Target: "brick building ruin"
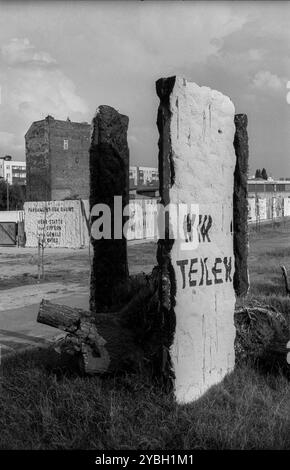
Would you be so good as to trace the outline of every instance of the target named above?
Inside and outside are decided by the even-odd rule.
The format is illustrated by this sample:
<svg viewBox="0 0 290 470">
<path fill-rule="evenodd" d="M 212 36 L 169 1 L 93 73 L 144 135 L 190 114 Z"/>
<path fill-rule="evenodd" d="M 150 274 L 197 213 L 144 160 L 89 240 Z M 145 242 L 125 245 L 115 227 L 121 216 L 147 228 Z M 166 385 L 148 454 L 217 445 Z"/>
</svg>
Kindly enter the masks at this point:
<svg viewBox="0 0 290 470">
<path fill-rule="evenodd" d="M 33 122 L 25 136 L 27 172 L 27 201 L 37 201 L 71 199 L 79 198 L 88 199 L 89 195 L 89 157 L 90 135 L 90 124 L 86 123 L 76 123 L 69 120 L 64 121 L 55 119 L 51 116 L 47 116 L 45 119 Z"/>
</svg>

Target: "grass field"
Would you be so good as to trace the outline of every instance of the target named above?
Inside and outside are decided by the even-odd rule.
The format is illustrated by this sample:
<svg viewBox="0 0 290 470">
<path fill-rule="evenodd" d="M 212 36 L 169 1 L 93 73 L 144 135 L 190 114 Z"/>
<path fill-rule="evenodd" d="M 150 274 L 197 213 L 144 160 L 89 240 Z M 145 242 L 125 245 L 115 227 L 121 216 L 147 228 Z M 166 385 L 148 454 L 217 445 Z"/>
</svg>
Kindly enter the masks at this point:
<svg viewBox="0 0 290 470">
<path fill-rule="evenodd" d="M 65 373 L 57 366 L 50 368 L 55 359 L 53 354 L 43 350 L 18 355 L 2 363 L 0 406 L 0 449 L 152 449 L 290 449 L 290 392 L 289 381 L 281 375 L 264 375 L 245 364 L 239 367 L 220 384 L 212 388 L 199 400 L 192 404 L 184 406 L 177 406 L 171 393 L 167 394 L 138 375 L 126 375 L 107 378 L 83 378 L 68 369 Z M 285 296 L 280 267 L 283 263 L 290 269 L 290 223 L 283 227 L 264 227 L 260 233 L 251 232 L 249 266 L 251 282 L 250 297 L 258 298 L 278 307 L 289 320 L 290 312 L 290 298 Z M 131 264 L 144 258 L 144 265 L 155 264 L 155 245 L 149 244 L 136 246 L 130 254 Z"/>
</svg>

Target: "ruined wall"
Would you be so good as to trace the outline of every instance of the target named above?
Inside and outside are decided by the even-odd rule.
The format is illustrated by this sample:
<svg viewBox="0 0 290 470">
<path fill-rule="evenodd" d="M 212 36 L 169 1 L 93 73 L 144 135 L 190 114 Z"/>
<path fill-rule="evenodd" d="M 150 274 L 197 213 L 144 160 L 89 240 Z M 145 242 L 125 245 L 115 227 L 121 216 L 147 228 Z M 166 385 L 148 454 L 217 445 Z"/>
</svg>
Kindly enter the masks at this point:
<svg viewBox="0 0 290 470">
<path fill-rule="evenodd" d="M 50 122 L 50 143 L 51 165 L 51 196 L 52 200 L 58 200 L 68 198 L 80 197 L 87 200 L 89 196 L 89 156 L 90 134 L 90 125 L 85 123 L 76 123 L 68 121 L 61 121 L 55 120 Z M 64 140 L 67 140 L 68 148 L 64 150 Z"/>
<path fill-rule="evenodd" d="M 123 234 L 122 228 L 128 220 L 128 215 L 124 215 L 124 208 L 129 204 L 129 150 L 127 140 L 127 134 L 129 119 L 110 106 L 100 106 L 97 110 L 92 125 L 92 134 L 90 150 L 90 204 L 92 224 L 91 228 L 93 251 L 94 249 L 91 274 L 91 286 L 90 303 L 91 311 L 97 313 L 117 309 L 121 298 L 120 291 L 126 292 L 129 276 L 127 254 L 127 241 Z M 108 214 L 110 233 L 108 237 L 99 239 L 98 233 L 105 230 L 103 216 L 106 210 L 97 208 L 101 204 L 108 208 Z M 115 206 L 114 197 L 119 196 L 119 204 Z M 114 226 L 117 219 L 118 227 Z"/>
<path fill-rule="evenodd" d="M 32 124 L 25 136 L 26 154 L 26 177 L 27 181 L 26 200 L 29 201 L 43 201 L 51 199 L 51 183 L 50 170 L 49 147 L 49 121 L 47 120 L 37 121 Z"/>
<path fill-rule="evenodd" d="M 235 257 L 235 271 L 233 281 L 235 292 L 237 296 L 246 295 L 249 288 L 248 257 L 249 242 L 248 235 L 248 189 L 247 185 L 249 152 L 247 127 L 248 121 L 246 114 L 237 114 L 234 119 L 235 127 L 234 147 L 236 156 L 236 162 L 234 176 L 233 212 L 234 253 Z"/>
<path fill-rule="evenodd" d="M 177 228 L 173 217 L 169 214 L 169 223 L 166 227 L 164 240 L 159 239 L 157 257 L 162 273 L 162 282 L 167 288 L 162 289 L 160 299 L 165 321 L 169 318 L 173 337 L 170 353 L 175 379 L 175 394 L 178 402 L 186 403 L 201 396 L 211 386 L 219 382 L 235 366 L 234 343 L 235 335 L 234 318 L 235 296 L 233 285 L 234 264 L 233 241 L 233 201 L 234 173 L 236 158 L 233 144 L 235 132 L 234 115 L 234 106 L 230 99 L 217 91 L 191 83 L 179 77 L 158 80 L 156 86 L 160 102 L 157 121 L 160 134 L 159 145 L 159 170 L 161 199 L 163 204 L 169 204 L 181 211 L 181 204 L 186 205 L 185 222 L 182 215 Z M 180 237 L 180 228 L 188 232 L 185 240 Z M 170 235 L 170 230 L 173 230 L 174 240 Z M 176 323 L 175 329 L 173 311 Z"/>
<path fill-rule="evenodd" d="M 76 123 L 69 121 L 60 121 L 49 116 L 41 121 L 34 122 L 25 136 L 26 144 L 27 180 L 27 201 L 34 201 L 57 200 L 79 197 L 83 199 L 88 199 L 89 195 L 89 155 L 90 133 L 90 125 L 86 123 Z M 67 141 L 67 150 L 64 146 L 64 141 Z"/>
</svg>

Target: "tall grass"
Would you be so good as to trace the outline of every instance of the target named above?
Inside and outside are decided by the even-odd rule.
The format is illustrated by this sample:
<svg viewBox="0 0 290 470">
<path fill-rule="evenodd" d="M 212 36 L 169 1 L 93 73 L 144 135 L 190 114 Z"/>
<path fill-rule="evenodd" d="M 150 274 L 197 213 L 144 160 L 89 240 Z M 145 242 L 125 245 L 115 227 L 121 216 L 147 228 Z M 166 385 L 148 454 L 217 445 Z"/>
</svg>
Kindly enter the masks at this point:
<svg viewBox="0 0 290 470">
<path fill-rule="evenodd" d="M 73 364 L 69 369 L 59 362 L 59 357 L 51 350 L 36 350 L 20 354 L 2 362 L 1 373 L 0 418 L 0 449 L 149 449 L 290 449 L 290 401 L 289 382 L 282 374 L 264 375 L 247 364 L 238 367 L 218 385 L 211 388 L 202 398 L 191 404 L 182 406 L 177 405 L 172 394 L 166 393 L 143 377 L 135 374 L 109 377 L 81 377 L 74 371 Z M 279 266 L 283 264 L 290 267 L 289 228 L 281 227 L 273 230 L 268 228 L 265 232 L 251 235 L 249 264 L 251 281 L 249 299 L 256 298 L 272 305 L 289 318 L 290 300 L 285 294 Z M 143 258 L 151 263 L 154 257 L 155 246 L 146 244 Z M 131 259 L 136 257 L 135 251 Z"/>
<path fill-rule="evenodd" d="M 91 378 L 80 377 L 72 372 L 65 373 L 51 367 L 54 358 L 51 352 L 49 360 L 44 350 L 26 353 L 11 360 L 3 366 L 2 389 L 0 400 L 0 421 L 1 425 L 0 444 L 1 449 L 161 449 L 290 449 L 290 405 L 289 382 L 282 376 L 261 375 L 246 365 L 237 369 L 220 384 L 211 388 L 203 397 L 192 404 L 181 406 L 176 404 L 172 394 L 167 394 L 138 375 L 127 375 L 102 378 L 97 377 Z"/>
</svg>

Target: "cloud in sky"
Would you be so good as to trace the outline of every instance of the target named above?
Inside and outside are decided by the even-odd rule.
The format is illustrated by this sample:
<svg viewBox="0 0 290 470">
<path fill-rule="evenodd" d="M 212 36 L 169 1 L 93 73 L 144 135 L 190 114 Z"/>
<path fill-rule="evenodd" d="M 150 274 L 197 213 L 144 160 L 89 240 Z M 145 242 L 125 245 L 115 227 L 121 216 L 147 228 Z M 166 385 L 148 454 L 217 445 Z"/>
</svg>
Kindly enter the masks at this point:
<svg viewBox="0 0 290 470">
<path fill-rule="evenodd" d="M 255 75 L 253 79 L 253 86 L 257 88 L 259 88 L 263 90 L 268 89 L 276 91 L 281 89 L 285 90 L 286 80 L 279 77 L 275 74 L 270 73 L 272 72 L 266 71 L 260 71 L 255 74 Z"/>
<path fill-rule="evenodd" d="M 23 136 L 32 121 L 41 119 L 49 114 L 61 119 L 66 119 L 69 115 L 78 118 L 83 118 L 88 112 L 88 108 L 84 100 L 77 94 L 75 84 L 62 70 L 58 65 L 56 60 L 46 51 L 40 50 L 26 38 L 11 38 L 11 40 L 3 45 L 0 50 L 2 100 L 1 101 L 1 124 L 4 116 L 13 124 L 14 133 L 11 132 L 11 125 L 0 133 L 1 153 L 19 152 L 22 148 L 23 157 Z"/>
<path fill-rule="evenodd" d="M 52 57 L 47 52 L 41 51 L 37 51 L 35 46 L 31 44 L 28 38 L 12 38 L 9 43 L 5 44 L 1 47 L 1 54 L 4 61 L 9 65 L 32 64 L 45 65 L 57 62 Z"/>
<path fill-rule="evenodd" d="M 15 136 L 13 133 L 5 132 L 0 132 L 0 139 L 1 143 L 2 143 L 7 146 L 11 146 L 15 147 Z"/>
<path fill-rule="evenodd" d="M 219 90 L 232 98 L 238 112 L 246 112 L 249 118 L 250 158 L 252 172 L 257 166 L 266 167 L 269 173 L 290 175 L 289 143 L 289 106 L 286 101 L 286 83 L 290 78 L 289 39 L 289 2 L 206 2 L 182 2 L 178 1 L 142 2 L 88 2 L 84 1 L 66 2 L 35 2 L 23 4 L 11 2 L 0 5 L 0 41 L 1 46 L 0 81 L 7 101 L 0 108 L 0 131 L 15 134 L 17 143 L 22 142 L 24 155 L 24 135 L 32 120 L 40 119 L 48 113 L 60 118 L 90 121 L 98 105 L 109 104 L 129 116 L 129 138 L 131 163 L 156 164 L 158 155 L 156 119 L 158 100 L 155 91 L 155 81 L 162 76 L 179 74 L 202 85 L 206 85 Z"/>
<path fill-rule="evenodd" d="M 23 148 L 23 142 L 17 139 L 17 135 L 13 133 L 2 131 L 0 131 L 0 144 L 2 149 L 4 149 L 3 155 L 4 154 L 17 154 L 19 153 L 21 155 Z"/>
<path fill-rule="evenodd" d="M 38 50 L 35 45 L 31 44 L 29 38 L 12 38 L 8 43 L 4 44 L 1 48 L 0 62 L 4 70 L 2 74 L 2 78 L 4 86 L 4 93 L 2 93 L 3 104 L 7 106 L 13 112 L 18 113 L 31 121 L 40 119 L 48 114 L 54 114 L 61 119 L 66 118 L 69 113 L 78 113 L 83 114 L 87 113 L 88 108 L 85 102 L 76 92 L 76 88 L 73 82 L 62 70 L 57 64 L 55 59 L 46 51 Z"/>
</svg>

